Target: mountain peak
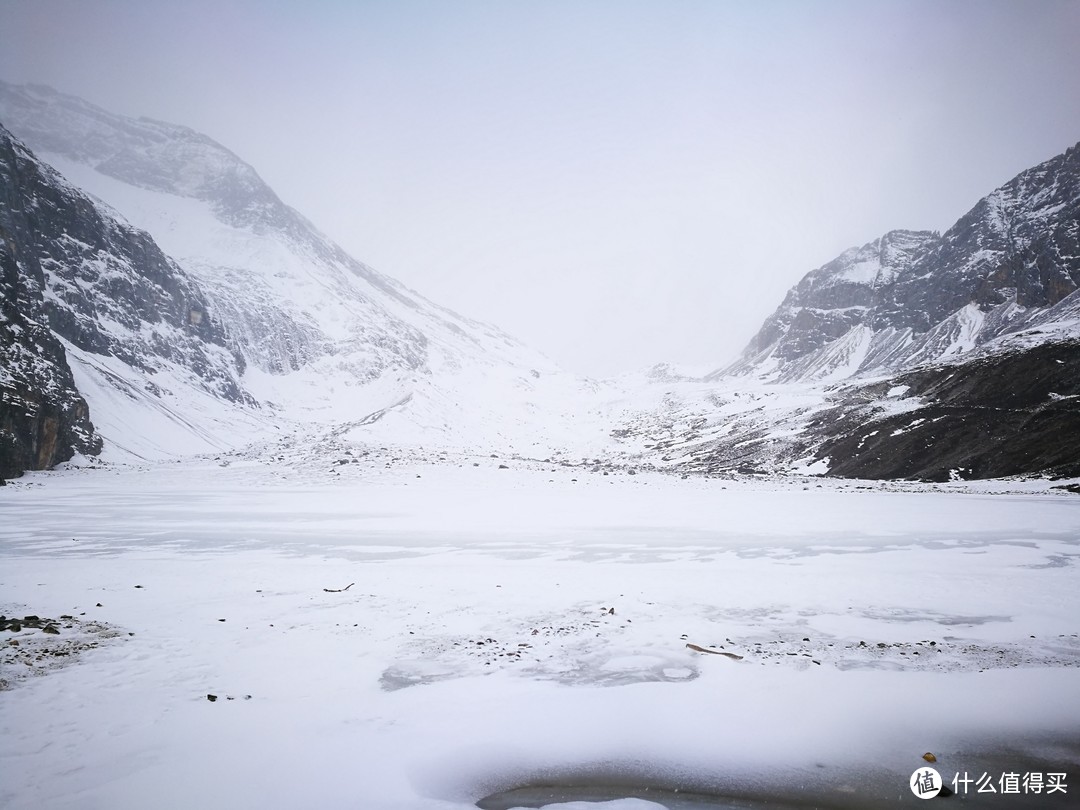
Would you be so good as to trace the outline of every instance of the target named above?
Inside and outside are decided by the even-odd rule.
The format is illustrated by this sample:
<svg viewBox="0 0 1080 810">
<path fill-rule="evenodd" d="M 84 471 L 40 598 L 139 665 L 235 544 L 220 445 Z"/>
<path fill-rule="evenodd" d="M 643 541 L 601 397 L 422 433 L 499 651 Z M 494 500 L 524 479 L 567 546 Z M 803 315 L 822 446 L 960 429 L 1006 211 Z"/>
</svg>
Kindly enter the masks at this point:
<svg viewBox="0 0 1080 810">
<path fill-rule="evenodd" d="M 59 156 L 94 167 L 100 173 L 137 187 L 210 202 L 220 219 L 238 226 L 290 227 L 296 215 L 283 204 L 252 167 L 216 141 L 189 128 L 148 118 L 133 119 L 113 114 L 82 99 L 39 85 L 16 86 L 0 82 L 0 105 L 6 125 L 23 140 L 34 145 L 36 153 Z"/>
</svg>

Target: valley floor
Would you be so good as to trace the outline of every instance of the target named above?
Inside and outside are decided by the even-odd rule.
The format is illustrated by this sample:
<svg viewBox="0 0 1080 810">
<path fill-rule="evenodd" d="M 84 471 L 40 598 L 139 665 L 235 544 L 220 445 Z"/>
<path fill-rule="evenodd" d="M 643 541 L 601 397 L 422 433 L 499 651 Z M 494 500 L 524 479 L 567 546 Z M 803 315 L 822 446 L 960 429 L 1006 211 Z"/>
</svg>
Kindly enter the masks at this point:
<svg viewBox="0 0 1080 810">
<path fill-rule="evenodd" d="M 798 479 L 735 481 L 588 469 L 487 457 L 405 457 L 303 468 L 242 458 L 32 474 L 0 490 L 0 614 L 54 619 L 57 635 L 27 625 L 0 636 L 0 806 L 8 808 L 470 808 L 486 796 L 530 785 L 590 786 L 614 808 L 657 808 L 646 788 L 843 808 L 918 802 L 907 783 L 930 751 L 948 785 L 955 776 L 1066 773 L 1067 792 L 987 797 L 968 787 L 970 806 L 1075 807 L 1080 782 L 1080 498 L 1040 482 L 904 486 Z M 489 800 L 487 807 L 572 799 L 588 793 L 568 787 Z"/>
</svg>

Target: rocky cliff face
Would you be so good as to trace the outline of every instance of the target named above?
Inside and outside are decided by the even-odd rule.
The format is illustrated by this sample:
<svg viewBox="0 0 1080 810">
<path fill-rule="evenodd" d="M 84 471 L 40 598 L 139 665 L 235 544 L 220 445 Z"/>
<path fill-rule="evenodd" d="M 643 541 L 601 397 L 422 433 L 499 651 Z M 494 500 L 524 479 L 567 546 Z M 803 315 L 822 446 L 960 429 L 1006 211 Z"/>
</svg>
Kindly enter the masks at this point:
<svg viewBox="0 0 1080 810">
<path fill-rule="evenodd" d="M 77 391 L 63 346 L 49 328 L 44 296 L 44 280 L 36 254 L 37 239 L 25 240 L 36 213 L 21 194 L 27 170 L 34 171 L 26 152 L 0 127 L 0 478 L 18 476 L 26 469 L 42 469 L 71 458 L 76 451 L 90 454 L 100 451 L 101 441 L 89 420 L 87 404 Z"/>
<path fill-rule="evenodd" d="M 17 245 L 7 228 L 9 192 L 6 160 L 0 157 L 0 228 L 0 479 L 18 476 L 26 469 L 44 469 L 71 458 L 76 451 L 88 454 L 100 452 L 101 442 L 89 420 L 87 404 L 76 389 L 63 346 L 47 326 L 40 291 L 31 278 L 21 272 Z"/>
<path fill-rule="evenodd" d="M 894 231 L 859 248 L 854 248 L 806 276 L 787 296 L 734 365 L 713 375 L 751 375 L 773 381 L 834 381 L 850 377 L 896 373 L 929 362 L 973 354 L 994 341 L 1027 333 L 1077 334 L 1080 324 L 1062 322 L 1061 311 L 1072 307 L 1080 287 L 1080 149 L 1079 145 L 1021 174 L 982 200 L 945 233 Z"/>
<path fill-rule="evenodd" d="M 95 453 L 102 445 L 90 422 L 87 404 L 76 388 L 65 344 L 89 355 L 114 358 L 149 375 L 166 368 L 183 370 L 187 377 L 217 397 L 233 401 L 244 401 L 237 361 L 225 348 L 225 336 L 199 287 L 155 245 L 152 239 L 73 187 L 0 126 L 0 256 L 3 290 L 0 344 L 4 357 L 0 381 L 3 403 L 0 407 L 0 468 L 8 477 L 27 469 L 41 469 L 70 458 L 74 452 Z"/>
</svg>

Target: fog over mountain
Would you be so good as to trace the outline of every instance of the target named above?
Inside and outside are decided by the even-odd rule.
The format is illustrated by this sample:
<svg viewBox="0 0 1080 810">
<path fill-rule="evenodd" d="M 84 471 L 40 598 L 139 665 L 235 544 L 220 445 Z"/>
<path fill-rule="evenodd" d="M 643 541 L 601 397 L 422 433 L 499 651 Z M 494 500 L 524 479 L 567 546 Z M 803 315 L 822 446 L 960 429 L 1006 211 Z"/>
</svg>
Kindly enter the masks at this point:
<svg viewBox="0 0 1080 810">
<path fill-rule="evenodd" d="M 130 118 L 145 116 L 194 128 L 243 158 L 277 194 L 354 257 L 463 315 L 495 324 L 574 372 L 600 377 L 668 362 L 705 371 L 733 360 L 790 287 L 809 269 L 893 229 L 944 231 L 985 193 L 1075 142 L 1080 123 L 1075 2 L 704 3 L 700 4 L 545 3 L 541 6 L 465 3 L 331 4 L 101 3 L 50 1 L 0 7 L 0 80 L 48 85 Z"/>
</svg>

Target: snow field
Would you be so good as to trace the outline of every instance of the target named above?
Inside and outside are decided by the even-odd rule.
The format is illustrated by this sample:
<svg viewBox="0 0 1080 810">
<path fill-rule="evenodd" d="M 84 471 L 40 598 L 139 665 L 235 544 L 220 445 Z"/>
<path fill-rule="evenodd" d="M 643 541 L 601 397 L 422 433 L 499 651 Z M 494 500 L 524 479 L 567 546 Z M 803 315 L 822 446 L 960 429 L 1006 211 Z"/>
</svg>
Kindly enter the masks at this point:
<svg viewBox="0 0 1080 810">
<path fill-rule="evenodd" d="M 829 807 L 910 796 L 905 781 L 929 749 L 949 768 L 975 770 L 985 754 L 1015 745 L 1027 756 L 1075 764 L 1080 727 L 1077 553 L 1080 512 L 1072 495 L 852 491 L 830 481 L 821 489 L 640 474 L 615 480 L 574 470 L 497 469 L 493 460 L 481 468 L 415 463 L 386 470 L 371 462 L 343 481 L 281 482 L 266 466 L 188 462 L 152 468 L 34 474 L 0 491 L 0 573 L 5 615 L 74 616 L 110 624 L 119 634 L 37 676 L 19 677 L 0 696 L 0 805 L 13 808 L 242 807 L 468 808 L 485 795 L 532 782 L 590 778 L 741 796 L 812 795 Z M 740 655 L 742 660 L 692 651 L 686 643 Z M 629 798 L 611 807 L 647 806 Z"/>
</svg>

